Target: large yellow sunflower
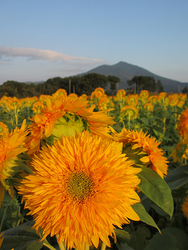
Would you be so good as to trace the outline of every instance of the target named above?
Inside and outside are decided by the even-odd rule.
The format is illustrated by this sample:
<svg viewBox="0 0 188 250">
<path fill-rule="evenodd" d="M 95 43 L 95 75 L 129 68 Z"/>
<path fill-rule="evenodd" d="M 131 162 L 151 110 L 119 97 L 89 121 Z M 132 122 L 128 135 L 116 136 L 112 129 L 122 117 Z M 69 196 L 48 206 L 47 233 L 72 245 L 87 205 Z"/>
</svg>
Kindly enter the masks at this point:
<svg viewBox="0 0 188 250">
<path fill-rule="evenodd" d="M 11 187 L 7 186 L 4 180 L 11 176 L 11 174 L 13 171 L 13 167 L 16 166 L 17 156 L 23 152 L 28 150 L 24 147 L 25 145 L 25 140 L 28 132 L 26 130 L 26 120 L 24 120 L 22 125 L 20 129 L 18 128 L 17 128 L 12 132 L 1 137 L 0 138 L 0 205 L 4 197 L 4 189 L 7 189 L 12 196 L 12 191 Z"/>
<path fill-rule="evenodd" d="M 114 124 L 113 117 L 108 116 L 106 112 L 109 110 L 94 112 L 95 105 L 88 107 L 87 97 L 84 96 L 72 98 L 68 96 L 62 96 L 62 95 L 52 100 L 48 98 L 46 102 L 46 106 L 41 112 L 41 114 L 37 114 L 31 119 L 32 123 L 29 127 L 30 132 L 30 136 L 28 138 L 28 154 L 34 153 L 38 151 L 40 147 L 41 140 L 53 136 L 57 139 L 64 135 L 75 135 L 75 133 L 80 132 L 86 129 L 90 130 L 92 133 L 97 134 L 104 137 L 110 137 L 108 125 Z"/>
<path fill-rule="evenodd" d="M 106 245 L 110 246 L 109 236 L 115 237 L 114 230 L 116 226 L 121 228 L 121 224 L 129 223 L 129 219 L 134 220 L 139 220 L 138 216 L 130 206 L 140 201 L 139 197 L 135 190 L 140 181 L 136 175 L 141 169 L 132 167 L 131 163 L 122 152 L 122 143 L 114 142 L 102 138 L 87 131 L 78 133 L 76 136 L 64 136 L 58 140 L 51 146 L 43 147 L 39 154 L 33 157 L 32 165 L 35 170 L 33 175 L 27 175 L 18 188 L 19 192 L 25 201 L 25 207 L 30 210 L 30 214 L 34 216 L 35 222 L 34 228 L 38 231 L 41 227 L 43 230 L 44 238 L 48 235 L 56 235 L 58 243 L 64 242 L 66 248 L 76 248 L 80 250 L 84 249 L 85 243 L 98 247 L 100 238 Z"/>
<path fill-rule="evenodd" d="M 125 128 L 124 127 L 120 133 L 118 133 L 112 129 L 113 133 L 114 140 L 116 141 L 123 142 L 124 146 L 124 151 L 126 154 L 126 146 L 128 146 L 127 149 L 130 153 L 129 147 L 131 147 L 131 157 L 135 157 L 133 158 L 142 162 L 141 163 L 145 164 L 156 172 L 163 178 L 167 173 L 168 166 L 167 163 L 168 163 L 167 158 L 163 156 L 164 153 L 160 147 L 159 149 L 160 142 L 157 142 L 155 138 L 148 135 L 141 130 L 138 132 L 139 131 L 130 130 Z M 138 151 L 139 155 L 136 155 L 136 151 Z"/>
</svg>

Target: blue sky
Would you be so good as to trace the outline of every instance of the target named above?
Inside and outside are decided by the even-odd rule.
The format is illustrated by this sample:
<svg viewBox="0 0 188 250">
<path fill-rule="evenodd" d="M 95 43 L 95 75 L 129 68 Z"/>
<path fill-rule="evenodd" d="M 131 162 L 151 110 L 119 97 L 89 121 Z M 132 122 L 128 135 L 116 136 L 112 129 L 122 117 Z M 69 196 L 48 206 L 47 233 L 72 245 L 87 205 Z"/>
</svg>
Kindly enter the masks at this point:
<svg viewBox="0 0 188 250">
<path fill-rule="evenodd" d="M 188 82 L 188 0 L 182 0 L 78 0 L 35 0 L 31 1 L 21 0 L 0 0 L 0 84 L 8 80 L 23 81 L 43 81 L 58 76 L 65 77 L 84 72 L 103 64 L 112 65 L 122 61 L 144 68 L 158 75 L 183 82 Z"/>
</svg>

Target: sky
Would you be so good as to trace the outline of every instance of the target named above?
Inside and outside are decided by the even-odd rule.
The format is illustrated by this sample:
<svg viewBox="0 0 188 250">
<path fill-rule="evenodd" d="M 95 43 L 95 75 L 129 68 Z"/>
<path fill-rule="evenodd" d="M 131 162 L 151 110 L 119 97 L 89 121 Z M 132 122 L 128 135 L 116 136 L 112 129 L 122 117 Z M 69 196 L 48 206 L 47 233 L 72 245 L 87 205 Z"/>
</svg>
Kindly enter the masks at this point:
<svg viewBox="0 0 188 250">
<path fill-rule="evenodd" d="M 30 1 L 22 0 L 0 0 L 0 85 L 9 80 L 24 82 L 32 82 L 45 81 L 50 78 L 57 77 L 67 77 L 86 72 L 89 70 L 104 64 L 113 65 L 121 61 L 141 67 L 157 75 L 182 82 L 188 82 L 188 0 L 182 0 L 69 0 L 34 0 Z"/>
</svg>

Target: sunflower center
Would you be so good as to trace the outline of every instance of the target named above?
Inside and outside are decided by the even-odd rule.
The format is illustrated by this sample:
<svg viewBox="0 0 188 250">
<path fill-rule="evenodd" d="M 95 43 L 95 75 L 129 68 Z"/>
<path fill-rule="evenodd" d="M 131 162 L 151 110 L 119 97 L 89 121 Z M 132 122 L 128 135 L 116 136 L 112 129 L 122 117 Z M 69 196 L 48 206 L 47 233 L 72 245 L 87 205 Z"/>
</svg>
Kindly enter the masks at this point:
<svg viewBox="0 0 188 250">
<path fill-rule="evenodd" d="M 91 193 L 93 187 L 93 183 L 90 177 L 83 172 L 75 172 L 77 173 L 73 173 L 68 179 L 67 182 L 67 186 L 68 192 L 72 198 L 73 200 L 82 201 L 86 199 Z"/>
</svg>

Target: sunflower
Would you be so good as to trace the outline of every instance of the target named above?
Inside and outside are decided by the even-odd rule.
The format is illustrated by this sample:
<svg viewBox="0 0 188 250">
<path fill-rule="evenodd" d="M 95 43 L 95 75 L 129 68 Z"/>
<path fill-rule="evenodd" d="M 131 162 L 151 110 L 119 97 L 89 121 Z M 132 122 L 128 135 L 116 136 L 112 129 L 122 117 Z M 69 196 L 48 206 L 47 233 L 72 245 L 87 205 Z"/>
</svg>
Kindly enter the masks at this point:
<svg viewBox="0 0 188 250">
<path fill-rule="evenodd" d="M 179 118 L 178 125 L 177 124 L 177 129 L 178 133 L 182 138 L 184 140 L 188 139 L 188 108 L 182 112 Z"/>
<path fill-rule="evenodd" d="M 2 122 L 0 122 L 0 136 L 4 135 L 9 133 L 9 129 L 8 129 L 7 125 Z"/>
<path fill-rule="evenodd" d="M 43 229 L 43 239 L 49 234 L 52 236 L 56 235 L 59 244 L 64 242 L 67 249 L 76 248 L 79 250 L 83 250 L 86 242 L 89 246 L 94 245 L 97 249 L 100 238 L 106 245 L 110 246 L 110 242 L 108 236 L 112 236 L 116 240 L 114 229 L 116 225 L 119 229 L 123 223 L 128 224 L 130 219 L 138 221 L 139 217 L 134 211 L 131 206 L 140 201 L 139 197 L 135 190 L 140 181 L 136 175 L 141 169 L 132 167 L 131 163 L 122 152 L 122 143 L 114 142 L 92 134 L 87 131 L 83 131 L 75 136 L 63 136 L 51 146 L 43 147 L 39 154 L 33 157 L 32 165 L 34 169 L 34 175 L 27 175 L 18 188 L 19 192 L 25 201 L 25 207 L 30 210 L 29 214 L 33 215 L 35 219 L 35 224 L 34 226 L 37 231 L 41 228 Z"/>
<path fill-rule="evenodd" d="M 13 191 L 9 185 L 8 187 L 5 181 L 5 180 L 10 177 L 13 171 L 13 167 L 17 166 L 16 165 L 16 161 L 18 160 L 17 156 L 23 152 L 27 150 L 24 146 L 25 146 L 25 140 L 27 135 L 27 131 L 25 131 L 26 127 L 26 120 L 24 120 L 22 125 L 20 129 L 16 128 L 14 131 L 9 134 L 0 137 L 0 205 L 4 197 L 4 189 L 8 190 L 10 195 L 12 196 L 13 195 Z"/>
<path fill-rule="evenodd" d="M 106 112 L 111 110 L 111 109 L 103 111 L 94 112 L 95 105 L 90 106 L 92 107 L 87 107 L 88 105 L 87 97 L 84 96 L 72 98 L 68 96 L 60 96 L 52 100 L 48 97 L 46 101 L 46 106 L 42 111 L 41 109 L 41 114 L 37 114 L 31 119 L 32 123 L 29 127 L 30 133 L 27 144 L 29 149 L 28 154 L 34 153 L 38 151 L 42 140 L 46 140 L 48 137 L 48 143 L 55 138 L 56 139 L 60 138 L 63 135 L 75 135 L 75 133 L 80 132 L 84 130 L 90 130 L 92 133 L 100 135 L 104 137 L 110 137 L 109 132 L 111 131 L 108 127 L 109 124 L 114 124 L 113 117 L 107 116 Z"/>
<path fill-rule="evenodd" d="M 188 195 L 185 199 L 185 200 L 182 205 L 182 211 L 185 217 L 188 219 Z"/>
<path fill-rule="evenodd" d="M 127 155 L 128 157 L 130 154 L 130 158 L 135 164 L 136 165 L 140 165 L 146 166 L 152 169 L 156 172 L 163 178 L 167 173 L 168 166 L 167 163 L 168 163 L 167 158 L 163 156 L 163 151 L 159 148 L 160 142 L 157 142 L 155 138 L 151 137 L 142 131 L 143 130 L 138 131 L 130 130 L 125 128 L 124 127 L 120 133 L 118 133 L 114 130 L 111 127 L 113 134 L 114 140 L 119 142 L 123 142 L 124 146 L 124 151 Z"/>
<path fill-rule="evenodd" d="M 135 119 L 137 117 L 138 113 L 138 109 L 135 107 L 131 105 L 127 105 L 123 107 L 120 112 L 122 115 L 122 116 L 126 116 L 132 118 L 130 119 Z"/>
<path fill-rule="evenodd" d="M 32 107 L 33 112 L 38 114 L 41 113 L 41 109 L 45 108 L 44 107 L 43 103 L 41 101 L 38 101 L 34 102 L 34 103 Z"/>
</svg>

